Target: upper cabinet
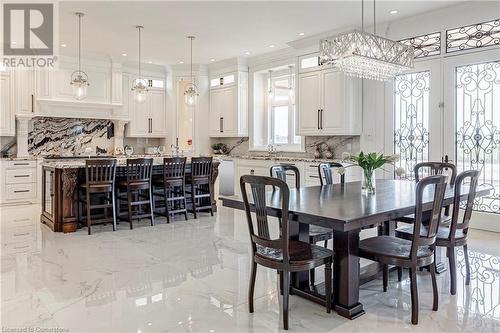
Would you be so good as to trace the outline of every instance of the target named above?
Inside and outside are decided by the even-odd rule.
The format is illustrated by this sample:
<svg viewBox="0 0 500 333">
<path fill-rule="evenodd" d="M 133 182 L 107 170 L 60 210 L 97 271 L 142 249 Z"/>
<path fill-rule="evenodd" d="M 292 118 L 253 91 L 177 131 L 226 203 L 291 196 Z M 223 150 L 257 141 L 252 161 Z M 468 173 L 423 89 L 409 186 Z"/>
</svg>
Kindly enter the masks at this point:
<svg viewBox="0 0 500 333">
<path fill-rule="evenodd" d="M 301 73 L 298 78 L 297 111 L 297 134 L 310 136 L 335 135 L 361 135 L 361 80 L 347 76 L 335 69 L 331 69 L 308 71 Z"/>
<path fill-rule="evenodd" d="M 149 88 L 147 94 L 146 101 L 142 103 L 137 103 L 134 99 L 134 94 L 131 89 L 133 80 L 133 76 L 129 74 L 123 74 L 123 96 L 127 98 L 124 107 L 124 117 L 127 113 L 129 121 L 126 127 L 126 136 L 131 137 L 142 137 L 159 138 L 167 136 L 166 95 L 164 84 L 164 79 L 149 79 L 148 84 Z"/>
<path fill-rule="evenodd" d="M 210 112 L 209 135 L 212 137 L 243 137 L 248 136 L 248 72 L 240 71 L 213 77 L 210 79 Z"/>
<path fill-rule="evenodd" d="M 0 136 L 15 136 L 15 120 L 14 115 L 11 109 L 14 104 L 13 90 L 13 82 L 11 74 L 8 70 L 5 72 L 0 72 Z"/>
</svg>

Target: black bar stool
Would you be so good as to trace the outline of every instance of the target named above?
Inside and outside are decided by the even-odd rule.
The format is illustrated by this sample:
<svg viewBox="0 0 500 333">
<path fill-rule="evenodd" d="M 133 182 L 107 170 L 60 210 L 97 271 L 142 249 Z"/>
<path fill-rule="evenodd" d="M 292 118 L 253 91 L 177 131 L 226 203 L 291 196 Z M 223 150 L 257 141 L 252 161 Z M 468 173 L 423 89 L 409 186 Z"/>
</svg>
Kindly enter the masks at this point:
<svg viewBox="0 0 500 333">
<path fill-rule="evenodd" d="M 174 157 L 172 158 L 164 158 L 163 163 L 163 172 L 162 176 L 153 180 L 153 198 L 154 200 L 156 195 L 163 199 L 164 208 L 164 212 L 162 215 L 166 216 L 168 224 L 170 221 L 170 215 L 178 213 L 184 213 L 186 221 L 188 219 L 187 214 L 187 207 L 185 191 L 185 176 L 186 158 Z M 155 201 L 155 209 L 162 208 L 157 206 Z"/>
<path fill-rule="evenodd" d="M 116 218 L 115 195 L 114 189 L 116 169 L 116 160 L 112 159 L 97 159 L 95 160 L 86 160 L 85 173 L 85 183 L 80 185 L 78 193 L 78 217 L 79 222 L 83 216 L 83 204 L 86 209 L 86 219 L 89 236 L 91 233 L 91 225 L 113 222 L 113 231 L 116 231 Z M 102 209 L 103 213 L 98 215 L 96 214 L 92 215 L 92 210 Z M 93 196 L 98 198 L 99 203 L 92 203 Z M 110 208 L 112 211 L 111 217 L 108 217 L 108 211 Z"/>
<path fill-rule="evenodd" d="M 194 214 L 194 218 L 197 218 L 197 212 L 200 211 L 209 210 L 212 217 L 213 215 L 213 206 L 211 201 L 212 187 L 211 181 L 212 173 L 212 157 L 193 157 L 191 160 L 191 175 L 188 177 L 189 181 L 189 190 L 191 198 L 192 210 Z"/>
<path fill-rule="evenodd" d="M 130 229 L 133 229 L 133 219 L 150 218 L 151 220 L 151 225 L 154 225 L 154 213 L 152 190 L 152 180 L 153 158 L 137 158 L 135 159 L 127 159 L 126 171 L 126 180 L 122 180 L 118 182 L 118 193 L 117 197 L 118 213 L 119 211 L 118 218 L 130 222 Z M 128 209 L 127 214 L 127 218 L 123 218 L 120 209 L 120 202 L 127 202 Z M 147 205 L 149 212 L 143 212 L 144 205 Z"/>
</svg>

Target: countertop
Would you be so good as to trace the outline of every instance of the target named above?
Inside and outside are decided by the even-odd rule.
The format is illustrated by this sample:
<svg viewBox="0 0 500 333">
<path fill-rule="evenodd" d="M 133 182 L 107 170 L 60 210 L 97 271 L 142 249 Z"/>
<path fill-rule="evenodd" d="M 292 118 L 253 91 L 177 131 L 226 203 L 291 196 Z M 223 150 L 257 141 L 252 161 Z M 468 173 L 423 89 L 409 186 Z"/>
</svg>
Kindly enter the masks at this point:
<svg viewBox="0 0 500 333">
<path fill-rule="evenodd" d="M 251 160 L 277 161 L 280 162 L 310 162 L 314 163 L 331 162 L 343 162 L 342 160 L 337 158 L 331 159 L 318 159 L 307 157 L 280 156 L 279 155 L 273 156 L 262 156 L 256 155 L 258 156 L 250 155 L 214 155 L 214 157 L 217 157 L 222 160 L 246 159 Z"/>
</svg>

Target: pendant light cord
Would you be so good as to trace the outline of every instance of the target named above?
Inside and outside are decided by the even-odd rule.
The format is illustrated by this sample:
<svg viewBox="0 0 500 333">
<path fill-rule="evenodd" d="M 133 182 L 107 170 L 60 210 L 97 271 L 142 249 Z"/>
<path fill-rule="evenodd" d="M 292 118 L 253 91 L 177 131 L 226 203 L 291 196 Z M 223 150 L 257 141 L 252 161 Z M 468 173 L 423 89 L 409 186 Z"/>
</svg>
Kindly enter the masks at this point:
<svg viewBox="0 0 500 333">
<path fill-rule="evenodd" d="M 140 26 L 137 26 L 139 32 L 138 47 L 138 52 L 139 56 L 138 61 L 139 77 L 139 81 L 142 82 L 142 78 L 141 61 L 142 54 L 141 49 L 141 41 L 142 43 L 141 36 L 141 29 L 144 27 Z"/>
<path fill-rule="evenodd" d="M 80 73 L 81 71 L 81 18 L 83 14 L 82 13 L 78 13 L 76 14 L 78 17 L 78 34 L 79 38 L 78 45 L 78 61 L 79 65 L 78 69 Z"/>
<path fill-rule="evenodd" d="M 376 34 L 376 0 L 373 0 L 373 26 L 374 24 L 373 28 L 373 32 L 375 36 Z"/>
<path fill-rule="evenodd" d="M 190 39 L 190 69 L 191 83 L 192 85 L 194 81 L 193 72 L 193 41 L 194 37 L 192 36 L 187 37 Z"/>
<path fill-rule="evenodd" d="M 362 32 L 364 32 L 364 0 L 361 0 L 361 28 Z"/>
</svg>

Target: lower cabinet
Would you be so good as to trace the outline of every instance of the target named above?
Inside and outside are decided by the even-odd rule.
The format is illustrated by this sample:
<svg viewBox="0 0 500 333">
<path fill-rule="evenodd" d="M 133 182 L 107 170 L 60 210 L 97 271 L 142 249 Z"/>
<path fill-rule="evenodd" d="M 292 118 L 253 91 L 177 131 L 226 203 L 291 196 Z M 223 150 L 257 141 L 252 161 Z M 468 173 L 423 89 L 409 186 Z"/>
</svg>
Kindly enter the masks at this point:
<svg viewBox="0 0 500 333">
<path fill-rule="evenodd" d="M 16 161 L 4 160 L 0 162 L 0 189 L 0 204 L 34 203 L 38 202 L 39 197 L 38 192 L 38 166 L 36 160 L 20 160 Z"/>
</svg>

